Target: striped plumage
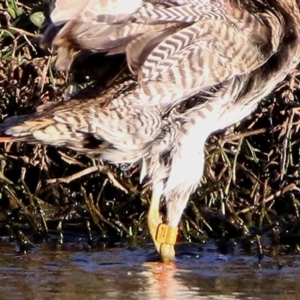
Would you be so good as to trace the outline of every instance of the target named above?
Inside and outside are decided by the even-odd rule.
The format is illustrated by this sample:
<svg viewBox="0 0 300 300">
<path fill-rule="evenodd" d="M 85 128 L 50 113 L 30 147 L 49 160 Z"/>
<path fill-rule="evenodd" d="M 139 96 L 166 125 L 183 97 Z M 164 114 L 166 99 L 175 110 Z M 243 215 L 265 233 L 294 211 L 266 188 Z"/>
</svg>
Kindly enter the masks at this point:
<svg viewBox="0 0 300 300">
<path fill-rule="evenodd" d="M 0 126 L 0 130 L 5 134 L 1 141 L 20 141 L 37 142 L 68 147 L 89 154 L 96 154 L 106 161 L 113 163 L 142 163 L 141 177 L 147 177 L 153 191 L 148 218 L 148 225 L 157 250 L 160 254 L 163 261 L 174 260 L 174 245 L 157 241 L 156 236 L 158 225 L 162 222 L 158 212 L 160 197 L 166 198 L 167 214 L 165 221 L 170 227 L 177 227 L 181 216 L 190 195 L 196 188 L 203 173 L 205 141 L 210 134 L 243 119 L 254 109 L 259 101 L 270 93 L 300 61 L 300 13 L 295 0 L 270 0 L 249 2 L 220 0 L 204 5 L 205 1 L 172 0 L 170 8 L 181 9 L 186 5 L 199 6 L 194 21 L 167 34 L 162 39 L 151 42 L 151 32 L 134 38 L 126 47 L 137 49 L 127 52 L 128 61 L 134 74 L 119 80 L 99 94 L 87 97 L 86 101 L 74 99 L 48 107 L 33 115 L 9 118 Z M 185 102 L 187 98 L 198 93 L 192 104 L 192 108 L 185 108 Z M 169 12 L 168 21 L 172 19 L 172 13 Z M 157 5 L 157 15 L 161 14 Z M 181 8 L 177 3 L 183 3 Z"/>
<path fill-rule="evenodd" d="M 69 67 L 73 50 L 81 49 L 104 51 L 110 53 L 125 52 L 129 67 L 139 80 L 140 86 L 133 95 L 132 100 L 144 101 L 146 105 L 174 105 L 202 90 L 229 79 L 236 75 L 243 74 L 255 69 L 265 62 L 278 48 L 279 39 L 282 34 L 280 24 L 281 20 L 271 13 L 267 14 L 252 14 L 244 9 L 239 9 L 238 4 L 232 5 L 226 2 L 202 0 L 136 1 L 130 2 L 131 13 L 123 14 L 116 10 L 119 14 L 110 14 L 105 9 L 102 15 L 101 8 L 110 1 L 115 5 L 125 3 L 125 0 L 103 1 L 97 0 L 85 0 L 85 11 L 75 9 L 77 3 L 81 7 L 83 1 L 72 1 L 58 0 L 51 16 L 55 25 L 68 21 L 58 33 L 52 42 L 58 49 L 58 59 L 55 66 L 59 69 L 66 69 L 66 62 Z M 65 2 L 64 8 L 59 6 Z M 92 9 L 98 4 L 98 9 Z"/>
<path fill-rule="evenodd" d="M 160 35 L 169 30 L 173 31 L 183 23 L 180 20 L 170 21 L 164 19 L 166 12 L 163 14 L 155 9 L 166 8 L 172 3 L 177 1 L 149 1 L 135 0 L 131 1 L 123 0 L 79 0 L 75 1 L 61 0 L 57 0 L 51 15 L 52 24 L 47 29 L 42 40 L 42 44 L 47 44 L 51 43 L 56 47 L 58 56 L 56 64 L 57 69 L 63 70 L 67 70 L 72 62 L 73 56 L 78 50 L 92 50 L 105 52 L 109 54 L 123 53 L 126 51 L 126 47 L 133 39 L 147 33 L 153 42 L 157 37 L 159 43 Z M 183 14 L 182 18 L 187 18 L 187 14 Z M 176 14 L 178 18 L 178 12 Z"/>
</svg>

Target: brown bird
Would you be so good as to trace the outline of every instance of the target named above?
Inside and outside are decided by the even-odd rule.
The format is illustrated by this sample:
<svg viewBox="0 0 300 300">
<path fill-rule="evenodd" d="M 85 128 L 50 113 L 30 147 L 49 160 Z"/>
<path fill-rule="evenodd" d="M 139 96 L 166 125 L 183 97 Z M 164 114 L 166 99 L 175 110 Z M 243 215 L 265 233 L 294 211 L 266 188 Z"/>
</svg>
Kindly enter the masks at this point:
<svg viewBox="0 0 300 300">
<path fill-rule="evenodd" d="M 45 32 L 41 44 L 52 44 L 57 52 L 56 69 L 67 71 L 71 65 L 74 55 L 81 50 L 90 50 L 104 52 L 108 55 L 122 53 L 126 52 L 129 65 L 135 73 L 138 68 L 140 63 L 145 60 L 149 52 L 162 40 L 168 35 L 177 31 L 200 20 L 219 16 L 220 5 L 217 2 L 211 5 L 209 0 L 134 0 L 130 1 L 124 0 L 78 0 L 74 1 L 62 0 L 56 0 L 53 6 L 51 17 L 52 22 Z M 141 43 L 145 46 L 140 47 Z"/>
<path fill-rule="evenodd" d="M 207 137 L 213 132 L 234 124 L 250 114 L 262 98 L 268 95 L 300 62 L 300 13 L 296 0 L 259 0 L 245 1 L 221 0 L 201 7 L 206 18 L 201 18 L 201 9 L 197 10 L 200 20 L 165 36 L 150 51 L 147 47 L 149 40 L 141 38 L 137 44 L 139 48 L 149 50 L 146 58 L 139 52 L 134 61 L 138 61 L 138 80 L 131 76 L 118 80 L 104 91 L 79 100 L 75 99 L 53 105 L 28 116 L 12 117 L 5 120 L 0 129 L 3 135 L 1 142 L 16 141 L 37 142 L 70 148 L 91 155 L 100 155 L 102 159 L 111 163 L 130 163 L 141 164 L 141 180 L 147 178 L 152 187 L 152 195 L 148 218 L 148 224 L 151 236 L 162 261 L 171 261 L 175 259 L 174 245 L 176 241 L 177 227 L 190 195 L 198 185 L 203 172 L 204 160 L 204 147 Z M 166 199 L 167 213 L 163 221 L 159 214 L 159 203 L 162 198 Z M 190 108 L 185 108 L 186 98 L 199 93 L 195 101 L 189 101 Z M 208 7 L 215 12 L 206 15 Z"/>
</svg>

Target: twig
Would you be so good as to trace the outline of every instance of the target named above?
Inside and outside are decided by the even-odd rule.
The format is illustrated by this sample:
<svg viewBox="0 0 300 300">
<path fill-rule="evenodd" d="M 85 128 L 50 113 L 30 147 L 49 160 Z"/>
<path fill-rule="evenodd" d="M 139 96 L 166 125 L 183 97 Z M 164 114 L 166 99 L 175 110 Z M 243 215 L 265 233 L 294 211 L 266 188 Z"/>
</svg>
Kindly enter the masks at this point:
<svg viewBox="0 0 300 300">
<path fill-rule="evenodd" d="M 52 184 L 60 182 L 61 183 L 70 183 L 70 182 L 87 175 L 98 171 L 104 174 L 106 174 L 114 186 L 118 188 L 127 194 L 128 190 L 117 180 L 113 174 L 114 173 L 109 172 L 107 167 L 105 166 L 92 166 L 74 174 L 66 177 L 57 178 L 49 179 L 45 182 L 48 184 Z"/>
<path fill-rule="evenodd" d="M 9 29 L 19 33 L 23 35 L 25 35 L 33 37 L 37 37 L 39 35 L 35 34 L 34 34 L 25 30 L 12 26 L 9 26 Z"/>
<path fill-rule="evenodd" d="M 92 166 L 72 175 L 66 177 L 49 179 L 45 182 L 48 184 L 52 184 L 60 182 L 65 183 L 69 183 L 72 181 L 87 175 L 97 171 L 99 171 L 102 173 L 106 173 L 105 170 L 107 170 L 107 167 L 97 166 Z"/>
<path fill-rule="evenodd" d="M 272 201 L 276 198 L 290 191 L 295 191 L 293 190 L 300 192 L 300 188 L 295 184 L 293 183 L 291 184 L 290 184 L 281 190 L 278 191 L 266 198 L 264 202 L 266 203 Z M 248 212 L 253 209 L 255 209 L 255 206 L 250 206 L 248 207 L 243 209 L 238 212 L 237 214 L 243 214 Z"/>
</svg>

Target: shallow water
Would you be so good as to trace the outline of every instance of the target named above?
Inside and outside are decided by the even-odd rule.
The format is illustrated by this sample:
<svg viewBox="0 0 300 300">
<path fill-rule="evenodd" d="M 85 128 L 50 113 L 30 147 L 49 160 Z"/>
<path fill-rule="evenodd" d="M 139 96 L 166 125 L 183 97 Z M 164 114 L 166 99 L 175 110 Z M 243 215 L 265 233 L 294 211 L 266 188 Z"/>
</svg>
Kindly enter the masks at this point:
<svg viewBox="0 0 300 300">
<path fill-rule="evenodd" d="M 16 254 L 12 246 L 8 245 L 0 247 L 0 299 L 74 299 L 216 299 L 300 299 L 300 260 L 298 256 L 286 256 L 282 258 L 283 263 L 280 269 L 276 260 L 269 258 L 265 258 L 261 267 L 257 266 L 257 258 L 252 256 L 232 254 L 223 256 L 216 251 L 197 251 L 196 246 L 190 254 L 179 254 L 175 264 L 163 264 L 156 262 L 146 262 L 151 252 L 143 249 L 132 250 L 118 248 L 95 252 L 55 250 L 48 247 L 23 255 Z"/>
</svg>

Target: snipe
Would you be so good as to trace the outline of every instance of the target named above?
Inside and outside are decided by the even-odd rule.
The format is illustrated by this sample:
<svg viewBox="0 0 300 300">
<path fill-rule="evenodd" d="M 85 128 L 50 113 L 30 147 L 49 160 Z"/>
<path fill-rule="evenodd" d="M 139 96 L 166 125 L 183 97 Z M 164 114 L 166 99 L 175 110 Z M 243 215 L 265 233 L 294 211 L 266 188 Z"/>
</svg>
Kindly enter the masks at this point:
<svg viewBox="0 0 300 300">
<path fill-rule="evenodd" d="M 101 158 L 111 163 L 142 163 L 141 178 L 147 177 L 152 187 L 152 196 L 148 219 L 149 230 L 162 261 L 173 261 L 175 256 L 174 247 L 179 222 L 190 195 L 196 188 L 203 173 L 205 141 L 211 133 L 241 120 L 253 110 L 262 98 L 268 95 L 300 61 L 300 15 L 298 6 L 295 0 L 235 1 L 223 0 L 204 5 L 204 1 L 188 0 L 169 1 L 170 19 L 172 23 L 178 6 L 182 9 L 195 6 L 197 18 L 190 22 L 185 21 L 183 26 L 177 27 L 158 37 L 146 33 L 134 37 L 126 46 L 129 64 L 139 80 L 131 78 L 116 82 L 96 97 L 92 96 L 82 100 L 72 100 L 54 105 L 32 115 L 9 118 L 0 126 L 3 135 L 1 142 L 16 141 L 37 142 L 59 146 L 68 147 L 87 154 L 100 154 Z M 167 202 L 167 214 L 162 222 L 159 213 L 159 204 L 163 196 Z M 185 109 L 185 99 L 201 91 L 202 92 L 191 108 Z M 96 148 L 94 140 L 99 141 Z M 106 1 L 95 1 L 100 4 Z"/>
</svg>

